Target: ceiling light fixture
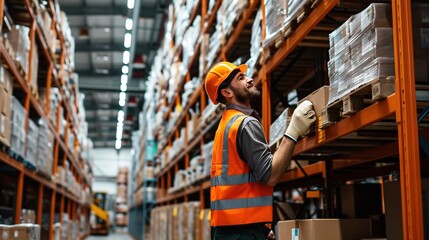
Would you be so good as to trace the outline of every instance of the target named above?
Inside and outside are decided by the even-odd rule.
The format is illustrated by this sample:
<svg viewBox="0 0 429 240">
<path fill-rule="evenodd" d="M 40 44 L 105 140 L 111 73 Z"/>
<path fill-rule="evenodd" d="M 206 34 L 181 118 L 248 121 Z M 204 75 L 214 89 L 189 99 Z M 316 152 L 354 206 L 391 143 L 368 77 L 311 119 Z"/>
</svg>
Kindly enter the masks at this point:
<svg viewBox="0 0 429 240">
<path fill-rule="evenodd" d="M 134 7 L 134 0 L 128 0 L 127 2 L 127 6 L 129 9 L 133 9 Z"/>
<path fill-rule="evenodd" d="M 115 146 L 117 150 L 121 149 L 121 140 L 119 140 L 117 139 L 115 143 Z"/>
<path fill-rule="evenodd" d="M 118 112 L 118 125 L 119 127 L 119 123 L 123 122 L 124 118 L 124 112 L 125 111 L 121 110 L 119 111 Z"/>
<path fill-rule="evenodd" d="M 120 92 L 119 96 L 119 100 L 125 100 L 126 97 L 126 93 L 124 92 Z"/>
<path fill-rule="evenodd" d="M 123 66 L 122 71 L 123 71 L 123 75 L 121 75 L 121 84 L 127 84 L 128 80 L 128 76 L 126 74 L 128 73 L 128 68 L 127 66 Z M 125 74 L 124 72 L 124 67 L 126 67 L 127 71 Z"/>
<path fill-rule="evenodd" d="M 130 60 L 130 51 L 124 51 L 123 54 L 123 64 L 128 64 Z"/>
<path fill-rule="evenodd" d="M 125 26 L 126 30 L 131 30 L 133 26 L 133 20 L 131 18 L 127 18 L 126 21 Z"/>
<path fill-rule="evenodd" d="M 119 100 L 119 106 L 124 107 L 125 105 L 125 100 Z"/>
<path fill-rule="evenodd" d="M 124 37 L 124 47 L 126 48 L 130 48 L 131 44 L 131 33 L 126 33 Z"/>
<path fill-rule="evenodd" d="M 122 73 L 124 74 L 128 74 L 129 70 L 129 67 L 127 66 L 122 66 Z M 124 76 L 123 74 L 121 77 L 121 82 L 122 80 L 122 76 Z"/>
<path fill-rule="evenodd" d="M 127 85 L 125 84 L 121 84 L 120 87 L 121 91 L 125 92 L 127 89 Z"/>
</svg>

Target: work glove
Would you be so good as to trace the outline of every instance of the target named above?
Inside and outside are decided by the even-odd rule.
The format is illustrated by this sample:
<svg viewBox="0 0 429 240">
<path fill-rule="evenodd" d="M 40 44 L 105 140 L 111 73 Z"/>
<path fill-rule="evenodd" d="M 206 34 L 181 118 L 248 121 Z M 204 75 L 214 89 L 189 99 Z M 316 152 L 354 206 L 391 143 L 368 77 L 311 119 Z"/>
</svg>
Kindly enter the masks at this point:
<svg viewBox="0 0 429 240">
<path fill-rule="evenodd" d="M 291 118 L 291 120 L 287 129 L 286 130 L 285 135 L 294 141 L 297 142 L 299 137 L 304 134 L 315 121 L 316 119 L 316 115 L 314 110 L 313 109 L 313 105 L 311 101 L 305 100 L 296 108 Z"/>
</svg>

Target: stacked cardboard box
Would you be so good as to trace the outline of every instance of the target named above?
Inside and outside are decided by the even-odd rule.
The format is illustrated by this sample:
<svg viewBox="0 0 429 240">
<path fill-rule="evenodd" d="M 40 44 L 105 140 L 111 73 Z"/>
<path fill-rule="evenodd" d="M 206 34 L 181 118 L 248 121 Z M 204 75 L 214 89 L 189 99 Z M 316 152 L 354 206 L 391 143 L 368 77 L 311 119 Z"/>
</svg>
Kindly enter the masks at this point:
<svg viewBox="0 0 429 240">
<path fill-rule="evenodd" d="M 151 212 L 151 222 L 150 235 L 152 240 L 159 239 L 184 240 L 185 239 L 191 240 L 200 238 L 201 231 L 204 237 L 202 239 L 210 239 L 210 211 L 207 209 L 200 209 L 200 202 L 189 202 L 171 206 L 167 206 L 154 208 Z"/>
<path fill-rule="evenodd" d="M 197 16 L 196 16 L 191 26 L 188 27 L 185 32 L 183 37 L 182 46 L 182 70 L 186 72 L 184 73 L 185 75 L 189 65 L 190 61 L 194 53 L 195 48 L 197 40 L 198 39 L 200 35 L 201 23 L 201 16 L 199 15 Z"/>
<path fill-rule="evenodd" d="M 127 198 L 128 192 L 128 176 L 129 172 L 128 168 L 124 167 L 120 167 L 118 171 L 117 180 L 117 184 L 116 205 L 115 211 L 116 213 L 115 220 L 115 224 L 118 226 L 124 226 L 128 225 L 128 196 Z"/>
<path fill-rule="evenodd" d="M 328 64 L 328 70 L 330 85 L 329 104 L 341 98 L 361 86 L 369 83 L 377 79 L 394 75 L 393 46 L 393 41 L 391 25 L 391 8 L 389 4 L 374 3 L 360 13 L 351 17 L 341 26 L 329 35 L 330 47 L 329 53 L 330 57 Z"/>
<path fill-rule="evenodd" d="M 26 136 L 24 128 L 25 125 L 26 111 L 19 101 L 14 97 L 12 97 L 12 107 L 10 123 L 11 135 L 11 142 L 10 146 L 11 150 L 22 157 L 24 156 L 24 148 Z"/>
<path fill-rule="evenodd" d="M 305 220 L 297 220 L 279 221 L 278 226 L 277 235 L 276 239 L 283 240 L 293 240 L 297 239 L 314 240 L 323 240 L 327 239 L 334 240 L 352 240 L 370 237 L 370 223 L 369 219 L 307 219 Z"/>
<path fill-rule="evenodd" d="M 36 163 L 37 157 L 36 159 L 37 153 L 37 142 L 39 133 L 39 129 L 37 125 L 30 118 L 28 121 L 27 140 L 25 156 L 25 159 L 29 162 L 35 166 L 37 165 Z"/>
<path fill-rule="evenodd" d="M 40 240 L 41 238 L 40 225 L 34 224 L 18 224 L 14 225 L 0 225 L 0 239 L 5 240 Z"/>
<path fill-rule="evenodd" d="M 37 143 L 36 166 L 39 172 L 46 176 L 52 176 L 53 152 L 54 136 L 49 128 L 47 120 L 43 118 L 39 118 L 39 131 Z"/>
<path fill-rule="evenodd" d="M 27 75 L 29 63 L 28 62 L 28 56 L 30 49 L 30 44 L 29 33 L 30 29 L 28 27 L 19 25 L 15 25 L 8 34 L 7 36 L 10 44 L 15 54 L 15 60 L 18 64 L 18 67 L 21 68 L 25 76 Z"/>
<path fill-rule="evenodd" d="M 246 75 L 250 77 L 254 75 L 255 74 L 255 70 L 254 68 L 257 64 L 257 62 L 261 53 L 261 45 L 262 47 L 261 38 L 261 10 L 259 9 L 257 13 L 254 21 L 252 26 L 251 39 L 250 43 L 251 45 L 250 52 L 250 56 L 249 60 L 245 63 L 248 65 L 248 70 L 246 71 Z"/>
<path fill-rule="evenodd" d="M 1 66 L 0 67 L 0 141 L 7 146 L 10 146 L 11 122 L 10 124 L 11 116 L 11 103 L 13 87 L 13 80 L 8 70 Z"/>
<path fill-rule="evenodd" d="M 266 30 L 266 37 L 264 42 L 264 46 L 270 45 L 271 42 L 279 35 L 285 21 L 287 17 L 287 1 L 283 0 L 265 0 L 265 8 Z"/>
</svg>

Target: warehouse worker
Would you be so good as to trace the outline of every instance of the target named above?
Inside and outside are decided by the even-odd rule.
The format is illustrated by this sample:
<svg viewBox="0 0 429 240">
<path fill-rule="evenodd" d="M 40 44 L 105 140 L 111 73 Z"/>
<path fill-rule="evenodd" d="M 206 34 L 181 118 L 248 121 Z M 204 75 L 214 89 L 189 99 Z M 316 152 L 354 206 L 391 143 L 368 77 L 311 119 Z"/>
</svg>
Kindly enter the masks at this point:
<svg viewBox="0 0 429 240">
<path fill-rule="evenodd" d="M 273 187 L 288 168 L 295 145 L 300 135 L 304 134 L 315 120 L 316 116 L 310 101 L 305 101 L 297 107 L 292 116 L 290 123 L 278 148 L 274 155 L 270 151 L 257 112 L 251 108 L 250 102 L 252 98 L 260 95 L 260 91 L 255 87 L 253 79 L 245 76 L 246 65 L 237 66 L 228 62 L 219 62 L 208 73 L 205 80 L 205 89 L 211 101 L 215 104 L 221 103 L 226 105 L 226 109 L 219 124 L 214 141 L 211 171 L 211 189 L 210 187 L 212 239 L 274 239 L 274 233 L 264 226 L 272 221 Z"/>
</svg>

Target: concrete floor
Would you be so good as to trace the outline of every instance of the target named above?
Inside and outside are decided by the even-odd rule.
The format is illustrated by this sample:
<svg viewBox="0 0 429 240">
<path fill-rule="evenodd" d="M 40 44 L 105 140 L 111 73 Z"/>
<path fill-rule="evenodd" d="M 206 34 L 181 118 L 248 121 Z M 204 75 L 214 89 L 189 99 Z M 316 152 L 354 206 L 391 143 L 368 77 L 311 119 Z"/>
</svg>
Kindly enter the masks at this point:
<svg viewBox="0 0 429 240">
<path fill-rule="evenodd" d="M 85 240 L 134 240 L 126 233 L 111 233 L 107 236 L 90 236 Z"/>
</svg>

